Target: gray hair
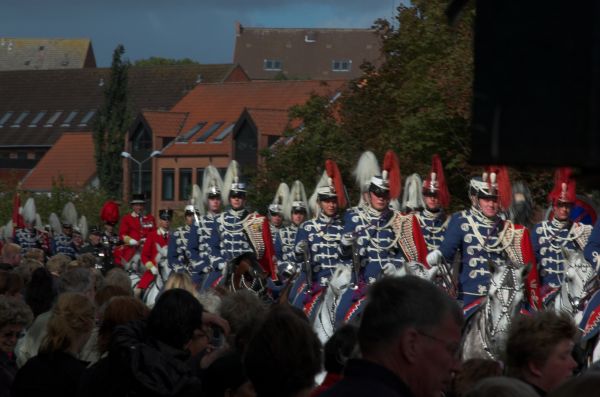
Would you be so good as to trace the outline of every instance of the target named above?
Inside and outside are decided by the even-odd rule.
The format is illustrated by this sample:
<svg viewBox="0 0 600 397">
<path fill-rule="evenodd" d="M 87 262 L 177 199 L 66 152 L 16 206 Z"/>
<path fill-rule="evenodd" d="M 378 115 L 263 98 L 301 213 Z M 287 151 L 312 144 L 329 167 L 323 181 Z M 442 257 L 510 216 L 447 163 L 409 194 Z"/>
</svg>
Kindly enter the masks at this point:
<svg viewBox="0 0 600 397">
<path fill-rule="evenodd" d="M 457 325 L 462 326 L 463 320 L 462 312 L 456 302 L 430 282 L 415 276 L 407 276 L 399 278 L 390 277 L 382 279 L 373 285 L 368 294 L 366 307 L 363 311 L 358 337 L 362 354 L 379 351 L 400 335 L 406 328 L 411 327 L 421 330 L 430 330 L 441 324 L 445 317 L 450 315 Z"/>
<path fill-rule="evenodd" d="M 502 397 L 537 397 L 538 395 L 531 386 L 518 379 L 509 377 L 498 376 L 484 379 L 476 384 L 473 388 L 464 395 L 466 397 L 485 397 L 489 396 Z"/>
<path fill-rule="evenodd" d="M 90 291 L 92 291 L 95 285 L 95 277 L 89 269 L 79 268 L 72 268 L 61 274 L 59 281 L 59 294 L 67 292 L 80 293 L 84 294 Z"/>
<path fill-rule="evenodd" d="M 133 292 L 131 286 L 131 280 L 127 272 L 122 269 L 118 267 L 114 267 L 105 274 L 104 281 L 104 286 L 110 285 L 119 287 L 130 292 L 133 296 Z"/>
<path fill-rule="evenodd" d="M 239 290 L 223 297 L 221 302 L 220 311 L 220 315 L 229 322 L 233 334 L 237 333 L 244 327 L 257 322 L 262 319 L 267 310 L 266 306 L 256 294 L 246 290 Z"/>
<path fill-rule="evenodd" d="M 33 314 L 29 306 L 20 299 L 4 295 L 0 295 L 0 329 L 8 325 L 20 325 L 27 327 L 30 325 L 33 319 Z"/>
</svg>

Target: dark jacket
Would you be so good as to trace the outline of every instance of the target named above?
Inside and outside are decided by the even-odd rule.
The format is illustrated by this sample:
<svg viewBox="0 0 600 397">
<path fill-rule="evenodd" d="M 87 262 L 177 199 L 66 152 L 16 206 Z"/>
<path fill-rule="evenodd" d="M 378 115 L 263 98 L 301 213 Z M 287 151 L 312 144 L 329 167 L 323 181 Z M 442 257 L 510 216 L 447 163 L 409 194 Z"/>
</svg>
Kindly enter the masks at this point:
<svg viewBox="0 0 600 397">
<path fill-rule="evenodd" d="M 182 350 L 178 350 L 147 335 L 145 323 L 141 322 L 133 322 L 123 326 L 117 327 L 112 338 L 108 357 L 103 358 L 85 372 L 82 378 L 79 390 L 79 396 L 141 396 L 145 397 L 160 396 L 177 396 L 198 395 L 200 387 L 200 381 L 195 375 L 188 363 L 189 355 Z"/>
<path fill-rule="evenodd" d="M 55 352 L 53 353 L 41 353 L 27 361 L 27 362 L 17 373 L 12 386 L 12 390 L 13 396 L 18 397 L 34 396 L 37 397 L 45 395 L 69 397 L 76 396 L 79 380 L 88 363 L 80 360 L 68 353 L 64 352 Z"/>
<path fill-rule="evenodd" d="M 379 365 L 369 361 L 360 359 L 355 359 L 349 361 L 344 372 L 344 377 L 329 389 L 319 396 L 322 397 L 329 397 L 346 396 L 344 397 L 361 396 L 394 397 L 412 397 L 413 395 L 406 384 L 392 372 L 385 368 Z"/>
<path fill-rule="evenodd" d="M 15 377 L 17 370 L 17 366 L 14 357 L 10 357 L 6 353 L 0 352 L 0 397 L 6 397 L 10 396 L 10 389 Z"/>
</svg>

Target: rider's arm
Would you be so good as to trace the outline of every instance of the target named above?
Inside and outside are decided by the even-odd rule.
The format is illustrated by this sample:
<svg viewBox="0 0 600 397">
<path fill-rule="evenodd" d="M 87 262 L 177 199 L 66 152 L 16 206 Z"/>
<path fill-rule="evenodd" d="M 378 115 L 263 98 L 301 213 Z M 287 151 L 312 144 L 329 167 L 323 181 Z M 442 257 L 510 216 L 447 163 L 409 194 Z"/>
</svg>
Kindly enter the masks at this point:
<svg viewBox="0 0 600 397">
<path fill-rule="evenodd" d="M 600 221 L 598 221 L 594 227 L 586 245 L 584 251 L 584 255 L 586 260 L 595 267 L 596 271 L 600 271 L 600 266 L 599 260 L 600 256 Z"/>
</svg>

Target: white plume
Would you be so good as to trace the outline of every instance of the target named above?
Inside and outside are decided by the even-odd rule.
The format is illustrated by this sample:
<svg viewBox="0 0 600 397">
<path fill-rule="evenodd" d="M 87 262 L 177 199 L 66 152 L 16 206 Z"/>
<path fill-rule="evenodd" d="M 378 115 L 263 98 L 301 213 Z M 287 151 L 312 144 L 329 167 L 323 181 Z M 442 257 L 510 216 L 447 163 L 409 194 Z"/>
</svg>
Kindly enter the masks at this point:
<svg viewBox="0 0 600 397">
<path fill-rule="evenodd" d="M 403 191 L 402 204 L 402 209 L 406 211 L 407 209 L 411 209 L 424 208 L 425 206 L 422 193 L 422 180 L 418 174 L 415 173 L 407 177 Z"/>
<path fill-rule="evenodd" d="M 236 160 L 232 160 L 229 165 L 227 169 L 223 183 L 223 188 L 221 192 L 223 203 L 228 203 L 229 196 L 229 192 L 231 191 L 231 184 L 237 181 L 240 175 L 240 169 L 239 164 Z"/>
</svg>

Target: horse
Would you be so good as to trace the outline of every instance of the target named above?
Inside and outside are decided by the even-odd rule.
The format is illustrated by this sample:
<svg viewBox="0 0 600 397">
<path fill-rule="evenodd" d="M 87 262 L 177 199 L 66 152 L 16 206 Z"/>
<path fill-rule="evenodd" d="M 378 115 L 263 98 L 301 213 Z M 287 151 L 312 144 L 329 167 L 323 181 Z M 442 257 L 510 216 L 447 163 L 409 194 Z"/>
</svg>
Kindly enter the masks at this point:
<svg viewBox="0 0 600 397">
<path fill-rule="evenodd" d="M 242 289 L 248 290 L 262 297 L 266 292 L 266 288 L 267 284 L 266 279 L 268 275 L 262 268 L 252 253 L 245 253 L 230 261 L 226 267 L 226 273 L 223 278 L 225 281 L 225 287 L 232 292 Z"/>
<path fill-rule="evenodd" d="M 547 307 L 552 308 L 557 312 L 563 311 L 574 317 L 577 323 L 581 320 L 581 310 L 580 303 L 588 294 L 589 285 L 596 275 L 594 268 L 586 261 L 582 252 L 563 248 L 562 252 L 565 258 L 564 278 L 561 284 L 559 291 L 551 301 L 546 303 Z"/>
<path fill-rule="evenodd" d="M 526 266 L 516 266 L 510 262 L 500 265 L 490 262 L 490 285 L 485 300 L 479 308 L 466 323 L 463 333 L 461 348 L 461 357 L 463 361 L 472 358 L 483 358 L 497 360 L 505 346 L 512 319 L 518 314 L 525 297 L 524 288 L 524 280 L 528 271 Z"/>
<path fill-rule="evenodd" d="M 313 328 L 322 343 L 325 343 L 333 334 L 341 321 L 336 319 L 340 314 L 344 314 L 344 322 L 351 321 L 359 315 L 362 311 L 362 304 L 364 301 L 364 295 L 359 297 L 347 313 L 338 313 L 338 307 L 342 296 L 347 293 L 352 293 L 360 287 L 352 282 L 353 273 L 351 267 L 344 265 L 338 265 L 335 269 L 331 278 L 328 283 L 327 287 L 312 311 L 316 313 L 313 319 Z M 413 275 L 431 281 L 438 275 L 439 270 L 437 267 L 427 268 L 421 263 L 411 261 L 402 265 L 399 269 L 392 265 L 386 266 L 382 270 L 382 277 L 401 277 L 407 275 Z"/>
<path fill-rule="evenodd" d="M 144 304 L 151 308 L 153 307 L 158 297 L 162 291 L 166 282 L 168 279 L 171 272 L 168 262 L 166 258 L 165 258 L 158 262 L 158 273 L 155 277 L 153 281 L 148 287 L 147 289 L 143 291 L 141 298 Z"/>
</svg>

